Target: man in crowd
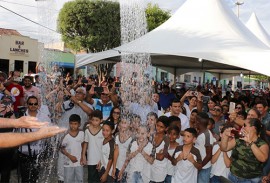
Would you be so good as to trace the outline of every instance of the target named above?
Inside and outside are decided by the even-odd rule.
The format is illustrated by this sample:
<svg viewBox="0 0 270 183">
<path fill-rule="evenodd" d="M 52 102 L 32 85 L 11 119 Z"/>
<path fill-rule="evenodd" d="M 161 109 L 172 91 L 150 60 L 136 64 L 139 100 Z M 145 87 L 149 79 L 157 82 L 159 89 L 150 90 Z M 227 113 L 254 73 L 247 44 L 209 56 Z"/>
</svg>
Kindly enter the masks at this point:
<svg viewBox="0 0 270 183">
<path fill-rule="evenodd" d="M 117 94 L 109 91 L 107 86 L 103 87 L 103 91 L 100 92 L 102 93 L 97 93 L 95 94 L 100 94 L 100 99 L 96 98 L 92 98 L 92 97 L 95 93 L 95 86 L 92 85 L 91 89 L 89 90 L 89 94 L 87 100 L 95 109 L 100 110 L 103 114 L 103 120 L 107 120 L 107 119 L 109 116 L 111 111 L 114 106 L 118 106 L 118 98 Z"/>
<path fill-rule="evenodd" d="M 174 94 L 170 92 L 170 90 L 169 86 L 165 85 L 164 85 L 161 93 L 159 93 L 160 100 L 159 101 L 160 104 L 162 108 L 166 111 L 170 106 L 171 102 L 175 99 L 175 95 Z"/>
<path fill-rule="evenodd" d="M 181 131 L 184 131 L 185 129 L 190 127 L 189 122 L 189 120 L 186 115 L 182 114 L 181 111 L 181 103 L 179 99 L 174 99 L 171 104 L 170 111 L 171 112 L 165 113 L 165 116 L 169 117 L 172 116 L 176 116 L 180 118 L 181 122 Z"/>
<path fill-rule="evenodd" d="M 19 147 L 19 163 L 22 182 L 31 182 L 35 183 L 38 179 L 39 176 L 40 164 L 43 160 L 41 156 L 40 155 L 45 149 L 45 145 L 43 140 L 39 140 L 34 142 L 25 144 Z M 40 122 L 50 122 L 50 118 L 46 114 L 41 111 L 38 110 L 39 106 L 38 100 L 37 97 L 33 96 L 29 96 L 26 102 L 27 108 L 26 112 L 25 113 L 26 116 L 36 117 Z M 36 129 L 19 129 L 23 132 L 27 132 L 25 133 L 36 131 Z M 40 157 L 38 162 L 37 159 L 38 155 Z"/>
<path fill-rule="evenodd" d="M 14 103 L 14 112 L 16 117 L 18 117 L 19 113 L 18 108 L 18 106 L 24 106 L 24 102 L 23 89 L 21 85 L 19 83 L 21 78 L 20 77 L 20 72 L 18 71 L 14 71 L 9 79 L 6 83 L 6 88 L 11 94 L 11 95 L 15 97 L 16 101 Z"/>
</svg>

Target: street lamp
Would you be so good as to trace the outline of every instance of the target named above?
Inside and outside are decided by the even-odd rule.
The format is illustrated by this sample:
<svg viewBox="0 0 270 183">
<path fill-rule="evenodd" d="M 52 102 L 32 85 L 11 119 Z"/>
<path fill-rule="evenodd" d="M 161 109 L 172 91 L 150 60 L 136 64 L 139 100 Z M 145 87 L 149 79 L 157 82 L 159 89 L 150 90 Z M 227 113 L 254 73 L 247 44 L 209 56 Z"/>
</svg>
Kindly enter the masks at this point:
<svg viewBox="0 0 270 183">
<path fill-rule="evenodd" d="M 245 3 L 243 1 L 241 2 L 238 1 L 235 3 L 237 7 L 237 16 L 239 19 L 239 7 Z"/>
</svg>

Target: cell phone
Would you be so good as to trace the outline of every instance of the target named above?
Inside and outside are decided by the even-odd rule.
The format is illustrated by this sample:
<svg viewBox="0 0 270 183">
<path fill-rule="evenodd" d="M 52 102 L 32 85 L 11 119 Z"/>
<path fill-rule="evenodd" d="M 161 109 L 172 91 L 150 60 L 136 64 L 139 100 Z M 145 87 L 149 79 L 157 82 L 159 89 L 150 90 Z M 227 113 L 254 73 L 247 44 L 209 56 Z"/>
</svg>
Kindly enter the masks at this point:
<svg viewBox="0 0 270 183">
<path fill-rule="evenodd" d="M 244 136 L 244 135 L 241 130 L 239 131 L 235 129 L 232 129 L 231 131 L 231 135 L 232 133 L 234 137 L 237 138 L 243 138 Z"/>
<path fill-rule="evenodd" d="M 87 84 L 88 82 L 89 81 L 85 79 L 81 81 L 83 82 L 81 83 Z"/>
<path fill-rule="evenodd" d="M 235 109 L 235 104 L 236 106 L 235 102 L 230 102 L 229 111 L 229 113 L 233 113 Z"/>
<path fill-rule="evenodd" d="M 121 88 L 121 82 L 115 82 L 115 87 L 119 88 L 120 86 Z"/>
<path fill-rule="evenodd" d="M 86 91 L 89 91 L 91 89 L 92 85 L 86 85 Z"/>
<path fill-rule="evenodd" d="M 208 103 L 210 99 L 210 96 L 203 96 L 202 99 L 203 103 Z"/>
<path fill-rule="evenodd" d="M 94 91 L 98 93 L 102 93 L 103 91 L 103 87 L 94 87 Z"/>
</svg>

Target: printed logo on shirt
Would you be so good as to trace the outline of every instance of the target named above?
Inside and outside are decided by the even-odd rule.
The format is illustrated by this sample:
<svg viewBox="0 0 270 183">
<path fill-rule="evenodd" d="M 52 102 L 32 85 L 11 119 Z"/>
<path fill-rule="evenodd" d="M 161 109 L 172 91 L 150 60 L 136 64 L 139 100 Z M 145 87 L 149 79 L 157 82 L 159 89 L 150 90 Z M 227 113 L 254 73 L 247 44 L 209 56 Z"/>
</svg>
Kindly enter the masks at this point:
<svg viewBox="0 0 270 183">
<path fill-rule="evenodd" d="M 20 91 L 17 87 L 13 87 L 11 90 L 11 94 L 16 97 L 17 95 L 18 97 L 20 95 Z"/>
</svg>

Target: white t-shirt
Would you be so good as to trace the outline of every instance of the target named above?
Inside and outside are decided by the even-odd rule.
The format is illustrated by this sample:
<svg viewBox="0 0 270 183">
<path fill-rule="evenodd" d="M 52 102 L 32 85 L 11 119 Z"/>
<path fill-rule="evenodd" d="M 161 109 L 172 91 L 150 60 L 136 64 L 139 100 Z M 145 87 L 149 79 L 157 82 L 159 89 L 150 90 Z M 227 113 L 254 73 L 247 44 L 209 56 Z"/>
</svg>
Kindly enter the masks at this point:
<svg viewBox="0 0 270 183">
<path fill-rule="evenodd" d="M 160 160 L 155 159 L 152 165 L 151 166 L 151 181 L 158 182 L 162 182 L 164 181 L 167 174 L 167 158 L 164 158 L 164 159 L 160 161 Z M 159 146 L 155 147 L 156 149 L 156 153 L 161 152 L 165 147 L 165 141 L 163 140 Z"/>
<path fill-rule="evenodd" d="M 71 136 L 69 133 L 65 135 L 62 142 L 62 146 L 64 146 L 66 151 L 73 156 L 74 156 L 77 158 L 77 162 L 73 163 L 68 157 L 64 155 L 64 167 L 76 167 L 81 166 L 80 163 L 82 147 L 82 144 L 84 140 L 84 132 L 80 130 L 76 137 Z"/>
<path fill-rule="evenodd" d="M 175 166 L 173 166 L 170 160 L 167 160 L 167 175 L 174 175 L 175 171 Z M 168 149 L 168 152 L 170 156 L 173 156 L 173 154 L 175 150 L 176 149 Z"/>
<path fill-rule="evenodd" d="M 188 160 L 182 160 L 178 162 L 177 163 L 175 167 L 175 173 L 173 177 L 172 178 L 172 183 L 197 183 L 197 179 L 198 169 Z M 201 163 L 202 161 L 199 150 L 197 148 L 193 147 L 192 148 L 190 152 L 193 156 L 195 161 L 199 162 Z M 183 150 L 183 146 L 179 146 L 176 148 L 174 158 L 177 158 L 179 155 Z"/>
<path fill-rule="evenodd" d="M 127 174 L 131 176 L 127 178 L 130 179 L 132 179 L 132 176 L 133 172 L 140 172 L 144 182 L 149 182 L 150 180 L 151 170 L 151 166 L 149 162 L 145 159 L 141 153 L 138 153 L 137 155 L 130 160 L 129 164 L 130 166 Z M 153 148 L 153 146 L 149 141 L 148 143 L 144 148 L 143 150 L 149 155 L 155 156 L 154 155 L 155 152 L 152 152 Z M 130 149 L 130 153 L 131 153 L 135 152 L 138 148 L 138 146 L 137 141 L 134 141 L 131 146 Z M 132 180 L 129 180 L 126 182 L 132 182 Z"/>
<path fill-rule="evenodd" d="M 111 140 L 107 142 L 108 143 L 102 145 L 102 149 L 101 162 L 101 167 L 104 167 L 105 169 L 106 170 L 109 160 L 112 160 L 114 155 L 114 147 L 115 143 L 114 139 L 111 139 Z M 109 175 L 111 175 L 112 171 L 112 165 L 111 168 L 109 172 Z"/>
<path fill-rule="evenodd" d="M 209 177 L 215 176 L 213 175 L 218 176 L 222 176 L 226 178 L 228 178 L 228 175 L 230 171 L 230 168 L 227 168 L 224 161 L 224 154 L 225 153 L 221 152 L 217 160 L 213 165 L 212 163 L 211 172 L 211 176 Z M 218 144 L 215 144 L 213 148 L 212 153 L 213 155 L 217 152 L 220 147 Z M 231 152 L 233 151 L 230 151 L 226 152 L 229 158 L 231 157 Z"/>
<path fill-rule="evenodd" d="M 195 147 L 198 149 L 199 149 L 201 155 L 202 161 L 206 156 L 206 147 L 209 146 L 213 146 L 213 145 L 216 140 L 213 136 L 211 132 L 207 129 L 205 131 L 198 136 L 195 143 Z M 210 161 L 201 169 L 207 169 L 207 168 L 211 167 L 211 161 Z"/>
<path fill-rule="evenodd" d="M 183 131 L 188 128 L 190 127 L 189 120 L 187 116 L 181 113 L 180 113 L 178 117 L 180 118 L 181 122 L 181 131 Z M 168 112 L 164 114 L 164 115 L 168 117 L 172 116 L 171 113 L 172 112 Z"/>
<path fill-rule="evenodd" d="M 88 143 L 88 148 L 87 152 L 88 156 L 87 157 L 88 161 L 88 165 L 97 165 L 100 160 L 101 160 L 102 148 L 104 138 L 102 134 L 102 127 L 99 132 L 96 134 L 92 134 L 89 129 L 86 129 L 85 132 L 85 136 L 84 141 Z"/>
<path fill-rule="evenodd" d="M 131 144 L 132 138 L 133 137 L 129 137 L 125 142 L 120 142 L 119 135 L 118 133 L 115 138 L 115 143 L 118 147 L 119 151 L 118 160 L 117 158 L 116 168 L 119 170 L 121 170 L 126 159 L 126 155 L 130 142 Z"/>
</svg>

